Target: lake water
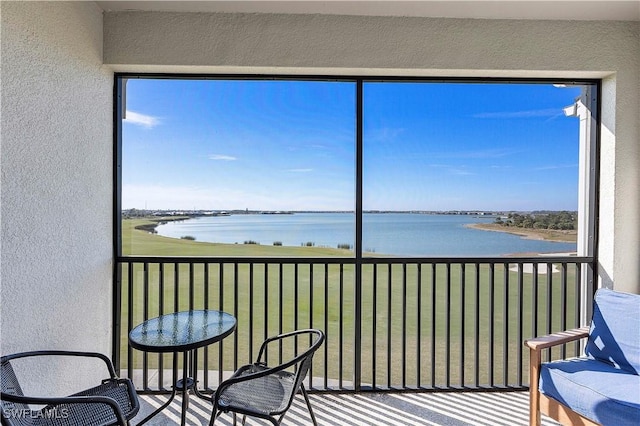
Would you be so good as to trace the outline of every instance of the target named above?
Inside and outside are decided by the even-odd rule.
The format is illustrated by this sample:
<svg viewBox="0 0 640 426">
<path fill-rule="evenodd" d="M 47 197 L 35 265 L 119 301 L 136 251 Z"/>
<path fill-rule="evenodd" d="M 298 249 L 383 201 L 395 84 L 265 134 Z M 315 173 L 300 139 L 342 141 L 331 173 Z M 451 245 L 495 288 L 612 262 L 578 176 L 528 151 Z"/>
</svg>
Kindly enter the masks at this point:
<svg viewBox="0 0 640 426">
<path fill-rule="evenodd" d="M 363 214 L 363 248 L 365 252 L 406 256 L 498 256 L 519 253 L 575 252 L 577 244 L 522 239 L 515 235 L 499 232 L 491 232 L 474 229 L 464 226 L 473 223 L 491 223 L 495 218 L 460 215 L 449 215 L 403 213 Z M 241 244 L 251 240 L 267 246 L 277 241 L 286 246 L 301 246 L 311 241 L 316 246 L 336 247 L 340 244 L 354 245 L 355 215 L 348 213 L 297 213 L 290 215 L 265 215 L 255 214 L 208 217 L 202 217 L 158 225 L 157 230 L 159 235 L 176 238 L 189 235 L 195 237 L 197 241 Z"/>
</svg>

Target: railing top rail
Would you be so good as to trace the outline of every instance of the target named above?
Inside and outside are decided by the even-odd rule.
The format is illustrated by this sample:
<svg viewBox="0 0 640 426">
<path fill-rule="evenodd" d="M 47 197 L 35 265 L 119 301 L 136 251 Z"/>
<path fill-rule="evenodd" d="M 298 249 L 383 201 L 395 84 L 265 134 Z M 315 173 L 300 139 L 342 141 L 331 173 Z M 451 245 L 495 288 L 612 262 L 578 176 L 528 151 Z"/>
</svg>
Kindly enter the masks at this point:
<svg viewBox="0 0 640 426">
<path fill-rule="evenodd" d="M 363 257 L 361 261 L 364 264 L 462 264 L 503 264 L 526 263 L 540 264 L 557 263 L 592 263 L 594 258 L 589 256 L 549 255 L 537 256 L 481 257 L 401 257 L 389 256 Z M 172 256 L 121 256 L 116 258 L 116 262 L 121 263 L 219 263 L 258 264 L 357 264 L 357 259 L 353 257 L 194 257 Z"/>
</svg>

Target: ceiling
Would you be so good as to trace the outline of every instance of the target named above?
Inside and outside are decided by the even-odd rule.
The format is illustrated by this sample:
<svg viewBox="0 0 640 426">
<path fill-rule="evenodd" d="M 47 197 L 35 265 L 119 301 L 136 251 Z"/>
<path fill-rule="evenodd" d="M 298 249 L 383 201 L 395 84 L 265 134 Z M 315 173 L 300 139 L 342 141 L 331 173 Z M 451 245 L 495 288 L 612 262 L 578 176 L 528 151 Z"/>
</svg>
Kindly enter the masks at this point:
<svg viewBox="0 0 640 426">
<path fill-rule="evenodd" d="M 561 0 L 555 1 L 499 0 L 487 1 L 483 0 L 415 1 L 370 1 L 366 0 L 292 1 L 249 0 L 221 1 L 216 0 L 204 1 L 126 1 L 115 0 L 95 2 L 105 11 L 163 11 L 186 12 L 259 13 L 355 15 L 374 16 L 397 16 L 496 19 L 602 20 L 640 21 L 640 0 L 607 1 L 593 0 Z"/>
</svg>

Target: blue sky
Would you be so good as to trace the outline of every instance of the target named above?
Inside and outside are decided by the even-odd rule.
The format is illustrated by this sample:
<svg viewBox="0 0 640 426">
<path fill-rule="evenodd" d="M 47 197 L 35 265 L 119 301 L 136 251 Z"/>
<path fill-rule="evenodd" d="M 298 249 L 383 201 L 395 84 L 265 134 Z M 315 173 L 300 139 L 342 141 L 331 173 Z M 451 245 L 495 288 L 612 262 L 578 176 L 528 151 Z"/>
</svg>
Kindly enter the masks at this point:
<svg viewBox="0 0 640 426">
<path fill-rule="evenodd" d="M 252 81 L 132 79 L 127 82 L 127 117 L 123 125 L 122 208 L 232 210 L 353 210 L 355 191 L 355 84 L 350 82 Z M 572 104 L 581 91 L 579 86 L 560 88 L 550 84 L 368 83 L 364 87 L 364 210 L 577 210 L 579 119 L 564 116 L 563 108 Z"/>
</svg>

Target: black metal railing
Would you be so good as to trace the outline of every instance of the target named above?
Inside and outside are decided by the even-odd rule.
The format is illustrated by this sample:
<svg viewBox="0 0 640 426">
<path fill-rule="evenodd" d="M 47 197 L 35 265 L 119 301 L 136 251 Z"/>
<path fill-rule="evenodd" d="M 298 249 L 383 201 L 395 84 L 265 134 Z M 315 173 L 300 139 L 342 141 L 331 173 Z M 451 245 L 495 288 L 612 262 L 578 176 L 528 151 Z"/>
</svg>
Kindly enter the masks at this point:
<svg viewBox="0 0 640 426">
<path fill-rule="evenodd" d="M 138 390 L 151 392 L 168 390 L 167 379 L 171 378 L 171 355 L 144 354 L 128 346 L 127 332 L 144 320 L 165 313 L 189 309 L 220 309 L 237 317 L 237 331 L 219 343 L 198 351 L 199 388 L 210 390 L 241 364 L 252 361 L 261 342 L 268 336 L 295 329 L 312 327 L 323 329 L 328 339 L 314 358 L 309 387 L 315 390 L 397 390 L 522 389 L 528 385 L 528 356 L 523 350 L 523 339 L 581 325 L 581 298 L 585 295 L 586 281 L 592 276 L 593 258 L 568 256 L 517 258 L 398 258 L 392 257 L 348 258 L 222 258 L 146 257 L 119 257 L 116 269 L 116 289 L 115 360 L 123 375 L 133 378 Z M 580 354 L 578 343 L 559 348 L 548 357 Z"/>
</svg>

